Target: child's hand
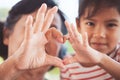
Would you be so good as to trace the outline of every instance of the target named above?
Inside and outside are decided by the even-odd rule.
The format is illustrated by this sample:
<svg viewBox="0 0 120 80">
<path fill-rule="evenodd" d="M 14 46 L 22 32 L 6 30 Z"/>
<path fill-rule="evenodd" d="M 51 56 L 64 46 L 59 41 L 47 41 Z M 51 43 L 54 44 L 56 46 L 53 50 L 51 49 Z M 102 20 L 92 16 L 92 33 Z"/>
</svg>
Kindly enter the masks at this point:
<svg viewBox="0 0 120 80">
<path fill-rule="evenodd" d="M 82 64 L 83 65 L 89 65 L 93 64 L 91 65 L 99 64 L 102 58 L 102 54 L 99 52 L 95 50 L 89 46 L 87 33 L 83 33 L 82 36 L 73 25 L 74 24 L 71 24 L 66 21 L 65 23 L 69 34 L 69 39 L 68 39 L 70 42 L 76 53 L 74 57 L 70 58 L 68 58 L 64 59 L 64 63 L 67 64 L 75 62 L 78 62 Z"/>
<path fill-rule="evenodd" d="M 46 38 L 45 34 L 50 26 L 51 23 L 54 17 L 54 15 L 57 11 L 57 8 L 55 7 L 51 9 L 46 13 L 47 7 L 44 3 L 41 8 L 39 10 L 37 14 L 35 22 L 33 24 L 33 20 L 32 16 L 29 16 L 27 19 L 25 27 L 25 36 L 23 41 L 21 45 L 14 55 L 16 59 L 16 64 L 17 68 L 22 70 L 31 69 L 39 68 L 39 67 L 48 65 L 52 65 L 60 67 L 63 67 L 62 59 L 61 61 L 59 58 L 51 56 L 47 54 L 46 53 L 45 48 L 45 44 L 49 41 Z"/>
</svg>

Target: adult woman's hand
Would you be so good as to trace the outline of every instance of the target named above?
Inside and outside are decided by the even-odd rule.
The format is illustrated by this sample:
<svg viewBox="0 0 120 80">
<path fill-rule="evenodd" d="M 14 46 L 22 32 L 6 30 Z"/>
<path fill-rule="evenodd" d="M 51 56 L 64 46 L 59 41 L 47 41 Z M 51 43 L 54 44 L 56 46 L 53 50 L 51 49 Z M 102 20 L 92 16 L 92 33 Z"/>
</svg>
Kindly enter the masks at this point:
<svg viewBox="0 0 120 80">
<path fill-rule="evenodd" d="M 23 41 L 21 45 L 17 51 L 16 52 L 14 56 L 18 56 L 15 58 L 18 58 L 16 62 L 16 64 L 18 68 L 19 69 L 23 70 L 28 69 L 32 69 L 42 67 L 40 66 L 52 65 L 60 67 L 63 67 L 64 66 L 62 62 L 63 61 L 59 59 L 59 58 L 51 56 L 47 54 L 46 53 L 45 48 L 45 44 L 48 42 L 46 38 L 45 34 L 50 26 L 51 23 L 54 17 L 54 15 L 57 11 L 57 7 L 52 7 L 54 8 L 50 9 L 46 14 L 47 8 L 46 4 L 43 4 L 40 9 L 39 9 L 34 23 L 33 20 L 32 16 L 28 16 L 25 26 L 25 36 Z"/>
</svg>

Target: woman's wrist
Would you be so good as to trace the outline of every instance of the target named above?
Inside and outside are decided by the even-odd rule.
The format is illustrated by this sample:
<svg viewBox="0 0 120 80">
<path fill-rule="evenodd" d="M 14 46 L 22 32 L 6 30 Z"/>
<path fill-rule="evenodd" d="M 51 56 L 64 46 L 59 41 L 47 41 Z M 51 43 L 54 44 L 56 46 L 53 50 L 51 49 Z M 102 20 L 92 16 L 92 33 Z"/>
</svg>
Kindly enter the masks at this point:
<svg viewBox="0 0 120 80">
<path fill-rule="evenodd" d="M 3 62 L 0 66 L 0 79 L 6 80 L 10 79 L 9 80 L 15 79 L 15 77 L 19 75 L 21 72 L 20 70 L 19 72 L 15 65 L 15 59 L 11 56 Z"/>
</svg>

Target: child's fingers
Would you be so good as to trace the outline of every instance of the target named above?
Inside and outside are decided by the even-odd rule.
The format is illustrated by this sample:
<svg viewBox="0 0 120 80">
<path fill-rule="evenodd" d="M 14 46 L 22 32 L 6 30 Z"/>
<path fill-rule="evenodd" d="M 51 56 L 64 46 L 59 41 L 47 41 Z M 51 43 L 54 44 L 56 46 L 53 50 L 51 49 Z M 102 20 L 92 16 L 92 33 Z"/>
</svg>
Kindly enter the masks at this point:
<svg viewBox="0 0 120 80">
<path fill-rule="evenodd" d="M 87 32 L 84 32 L 82 36 L 83 38 L 83 42 L 85 46 L 88 46 L 89 45 L 88 41 L 88 37 Z"/>
<path fill-rule="evenodd" d="M 69 34 L 69 40 L 72 45 L 74 42 L 74 36 L 71 24 L 67 21 L 65 21 L 65 24 Z"/>
<path fill-rule="evenodd" d="M 73 35 L 70 23 L 67 21 L 65 21 L 65 24 L 69 34 L 69 36 L 72 36 Z"/>
<path fill-rule="evenodd" d="M 76 27 L 72 24 L 71 25 L 71 26 L 73 33 L 74 36 L 73 36 L 75 40 L 79 40 L 81 44 L 83 43 L 82 36 L 78 31 Z"/>
<path fill-rule="evenodd" d="M 76 28 L 72 23 L 71 26 L 71 27 L 74 37 L 77 37 L 78 36 L 78 32 Z"/>
<path fill-rule="evenodd" d="M 45 15 L 45 14 L 47 10 L 47 5 L 46 4 L 42 4 L 42 5 L 38 11 L 36 17 L 36 19 L 34 25 L 34 32 L 38 32 L 41 31 L 41 30 L 43 26 Z"/>
<path fill-rule="evenodd" d="M 53 9 L 48 10 L 47 15 L 46 13 L 44 24 L 42 28 L 42 31 L 45 33 L 47 31 L 51 24 L 54 18 L 55 13 L 57 12 L 58 8 L 56 6 L 52 8 Z"/>
</svg>

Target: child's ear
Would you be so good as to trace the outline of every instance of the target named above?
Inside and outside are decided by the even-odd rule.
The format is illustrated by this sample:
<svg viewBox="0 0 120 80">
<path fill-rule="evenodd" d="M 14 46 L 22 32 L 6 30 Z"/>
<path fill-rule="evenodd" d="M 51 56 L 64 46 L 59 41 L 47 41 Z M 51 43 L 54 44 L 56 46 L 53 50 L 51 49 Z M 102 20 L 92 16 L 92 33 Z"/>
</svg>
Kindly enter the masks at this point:
<svg viewBox="0 0 120 80">
<path fill-rule="evenodd" d="M 81 30 L 80 23 L 78 18 L 76 18 L 76 22 L 77 28 L 80 33 Z"/>
<path fill-rule="evenodd" d="M 4 45 L 8 45 L 9 43 L 9 30 L 6 28 L 4 28 L 3 31 L 3 41 Z"/>
</svg>

